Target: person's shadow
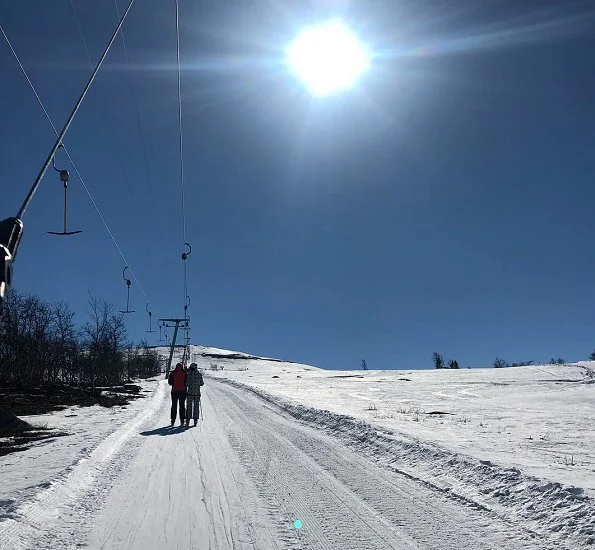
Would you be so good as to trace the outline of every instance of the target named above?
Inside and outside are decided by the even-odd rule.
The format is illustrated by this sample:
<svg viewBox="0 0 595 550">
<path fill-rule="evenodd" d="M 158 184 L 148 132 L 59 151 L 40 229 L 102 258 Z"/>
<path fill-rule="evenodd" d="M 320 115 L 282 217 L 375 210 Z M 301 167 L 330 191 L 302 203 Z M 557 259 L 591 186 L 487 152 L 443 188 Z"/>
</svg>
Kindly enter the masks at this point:
<svg viewBox="0 0 595 550">
<path fill-rule="evenodd" d="M 161 436 L 174 435 L 186 430 L 186 428 L 182 426 L 173 426 L 169 425 L 162 427 L 153 429 L 148 431 L 140 432 L 140 435 L 145 436 Z"/>
</svg>

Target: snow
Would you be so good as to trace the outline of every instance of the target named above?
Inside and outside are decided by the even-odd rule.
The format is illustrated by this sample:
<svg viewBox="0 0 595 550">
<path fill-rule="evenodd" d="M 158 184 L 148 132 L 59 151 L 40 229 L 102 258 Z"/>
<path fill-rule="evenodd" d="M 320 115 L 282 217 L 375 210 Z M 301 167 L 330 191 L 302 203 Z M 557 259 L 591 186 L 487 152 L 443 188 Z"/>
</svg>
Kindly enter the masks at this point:
<svg viewBox="0 0 595 550">
<path fill-rule="evenodd" d="M 67 431 L 72 435 L 34 444 L 29 450 L 0 457 L 0 549 L 25 550 L 33 548 L 188 549 L 424 549 L 583 549 L 595 545 L 593 390 L 594 364 L 455 371 L 332 371 L 213 348 L 193 346 L 193 357 L 206 372 L 202 404 L 205 417 L 195 429 L 169 428 L 169 388 L 164 380 L 143 383 L 148 398 L 134 401 L 125 409 L 79 408 L 25 419 Z M 224 371 L 210 371 L 212 363 L 224 367 Z"/>
<path fill-rule="evenodd" d="M 157 380 L 136 381 L 141 387 L 141 394 L 146 398 L 132 399 L 129 405 L 106 408 L 98 406 L 86 407 L 70 407 L 58 412 L 22 417 L 33 426 L 54 428 L 61 432 L 67 432 L 67 436 L 39 441 L 24 451 L 9 454 L 1 458 L 2 488 L 0 494 L 0 516 L 10 516 L 15 506 L 20 502 L 36 494 L 40 488 L 48 487 L 51 480 L 57 479 L 69 472 L 109 435 L 136 418 L 140 411 L 146 410 L 147 405 L 146 400 L 150 400 L 157 385 Z"/>
<path fill-rule="evenodd" d="M 272 363 L 265 361 L 241 361 L 247 371 L 236 371 L 238 362 L 227 365 L 225 360 L 219 359 L 217 363 L 225 366 L 223 371 L 212 375 L 244 383 L 295 403 L 356 418 L 415 439 L 436 443 L 458 453 L 520 469 L 530 475 L 580 487 L 595 498 L 595 429 L 592 424 L 595 407 L 594 363 L 497 369 L 427 370 L 421 371 L 328 371 L 301 365 Z"/>
<path fill-rule="evenodd" d="M 164 395 L 155 392 L 157 380 L 139 382 L 146 398 L 133 400 L 128 406 L 108 408 L 98 406 L 88 407 L 71 407 L 59 412 L 24 417 L 28 422 L 36 426 L 57 428 L 70 434 L 56 439 L 47 439 L 34 444 L 27 450 L 6 455 L 1 458 L 2 487 L 0 497 L 0 549 L 15 549 L 26 548 L 36 533 L 57 520 L 57 510 L 61 505 L 68 506 L 77 494 L 85 494 L 93 484 L 98 482 L 96 472 L 114 456 L 128 440 L 139 424 L 161 405 Z M 4 545 L 4 538 L 11 541 L 11 545 Z"/>
<path fill-rule="evenodd" d="M 583 362 L 571 365 L 554 365 L 497 369 L 475 369 L 432 371 L 326 371 L 302 365 L 249 360 L 227 364 L 220 358 L 224 370 L 210 375 L 256 389 L 258 394 L 297 418 L 333 434 L 378 462 L 397 462 L 400 473 L 430 484 L 438 491 L 447 491 L 464 501 L 507 517 L 521 517 L 538 533 L 558 534 L 563 540 L 572 540 L 572 548 L 595 543 L 595 430 L 592 423 L 595 406 L 595 362 Z"/>
</svg>

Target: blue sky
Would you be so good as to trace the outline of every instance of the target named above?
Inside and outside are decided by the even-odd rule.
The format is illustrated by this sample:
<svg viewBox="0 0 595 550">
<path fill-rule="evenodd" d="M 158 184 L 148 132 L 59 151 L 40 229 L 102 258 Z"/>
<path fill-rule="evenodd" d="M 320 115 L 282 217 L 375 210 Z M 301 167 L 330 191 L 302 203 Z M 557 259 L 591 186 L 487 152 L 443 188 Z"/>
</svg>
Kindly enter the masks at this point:
<svg viewBox="0 0 595 550">
<path fill-rule="evenodd" d="M 357 368 L 364 357 L 370 368 L 426 368 L 436 350 L 466 366 L 489 366 L 497 355 L 511 361 L 585 358 L 595 347 L 595 247 L 594 185 L 595 161 L 595 20 L 590 2 L 314 2 L 192 2 L 181 0 L 181 44 L 188 238 L 194 249 L 188 262 L 193 342 L 285 358 L 328 368 Z M 178 153 L 174 2 L 145 0 L 134 6 L 124 27 L 129 62 L 118 39 L 65 141 L 97 204 L 152 304 L 153 316 L 182 316 L 182 232 Z M 47 236 L 46 230 L 60 230 L 62 191 L 57 174 L 49 171 L 25 218 L 25 234 L 15 268 L 15 288 L 66 302 L 84 319 L 89 292 L 124 307 L 127 290 L 121 276 L 124 264 L 72 170 L 69 225 L 85 233 L 67 239 Z M 24 0 L 1 5 L 0 21 L 56 123 L 61 127 L 90 71 L 69 0 L 46 2 Z M 1 217 L 14 215 L 53 143 L 53 134 L 4 41 L 0 47 L 0 111 Z M 342 16 L 376 54 L 372 67 L 352 90 L 326 99 L 313 99 L 283 64 L 283 50 L 302 25 L 334 16 Z M 114 3 L 73 0 L 94 62 L 117 22 Z M 142 338 L 148 322 L 141 288 L 134 282 L 131 303 L 139 313 L 126 317 L 131 338 Z M 138 127 L 133 98 L 137 101 L 147 164 Z M 71 168 L 61 152 L 57 164 Z"/>
</svg>

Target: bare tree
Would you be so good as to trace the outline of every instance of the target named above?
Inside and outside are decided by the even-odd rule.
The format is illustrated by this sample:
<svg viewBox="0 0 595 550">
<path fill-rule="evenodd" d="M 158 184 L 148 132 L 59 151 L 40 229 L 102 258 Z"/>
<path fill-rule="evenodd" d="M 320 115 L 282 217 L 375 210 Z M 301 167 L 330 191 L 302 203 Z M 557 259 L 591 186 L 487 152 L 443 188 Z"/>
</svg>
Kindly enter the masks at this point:
<svg viewBox="0 0 595 550">
<path fill-rule="evenodd" d="M 116 315 L 112 305 L 91 295 L 89 302 L 89 319 L 82 329 L 83 341 L 87 355 L 87 374 L 90 384 L 94 388 L 98 379 L 104 384 L 108 384 L 123 377 L 125 368 L 122 353 L 127 336 L 126 329 L 122 315 Z"/>
<path fill-rule="evenodd" d="M 53 356 L 49 366 L 49 381 L 54 383 L 59 379 L 63 382 L 73 383 L 75 380 L 75 368 L 77 365 L 77 357 L 79 350 L 77 335 L 73 319 L 75 314 L 68 305 L 62 302 L 56 302 L 52 308 L 52 336 L 50 346 L 53 352 Z"/>
<path fill-rule="evenodd" d="M 51 304 L 35 296 L 23 295 L 13 290 L 5 300 L 3 313 L 0 317 L 0 382 L 15 385 L 34 385 L 63 383 L 94 386 L 99 383 L 108 384 L 118 384 L 133 378 L 153 376 L 160 373 L 159 355 L 153 350 L 149 350 L 146 341 L 138 346 L 127 344 L 127 333 L 123 317 L 115 313 L 113 306 L 102 300 L 91 296 L 89 302 L 89 318 L 79 331 L 74 322 L 74 312 L 63 302 Z"/>
</svg>

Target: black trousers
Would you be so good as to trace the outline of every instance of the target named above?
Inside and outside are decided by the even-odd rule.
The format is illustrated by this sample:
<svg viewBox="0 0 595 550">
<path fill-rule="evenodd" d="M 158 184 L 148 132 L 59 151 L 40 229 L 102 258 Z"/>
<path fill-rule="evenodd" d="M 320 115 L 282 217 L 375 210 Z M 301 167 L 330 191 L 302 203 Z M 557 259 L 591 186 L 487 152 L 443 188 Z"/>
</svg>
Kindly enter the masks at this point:
<svg viewBox="0 0 595 550">
<path fill-rule="evenodd" d="M 183 420 L 185 417 L 185 411 L 186 391 L 172 391 L 171 394 L 172 403 L 171 410 L 171 421 L 175 423 L 178 404 L 179 402 L 179 410 L 180 420 Z"/>
</svg>

